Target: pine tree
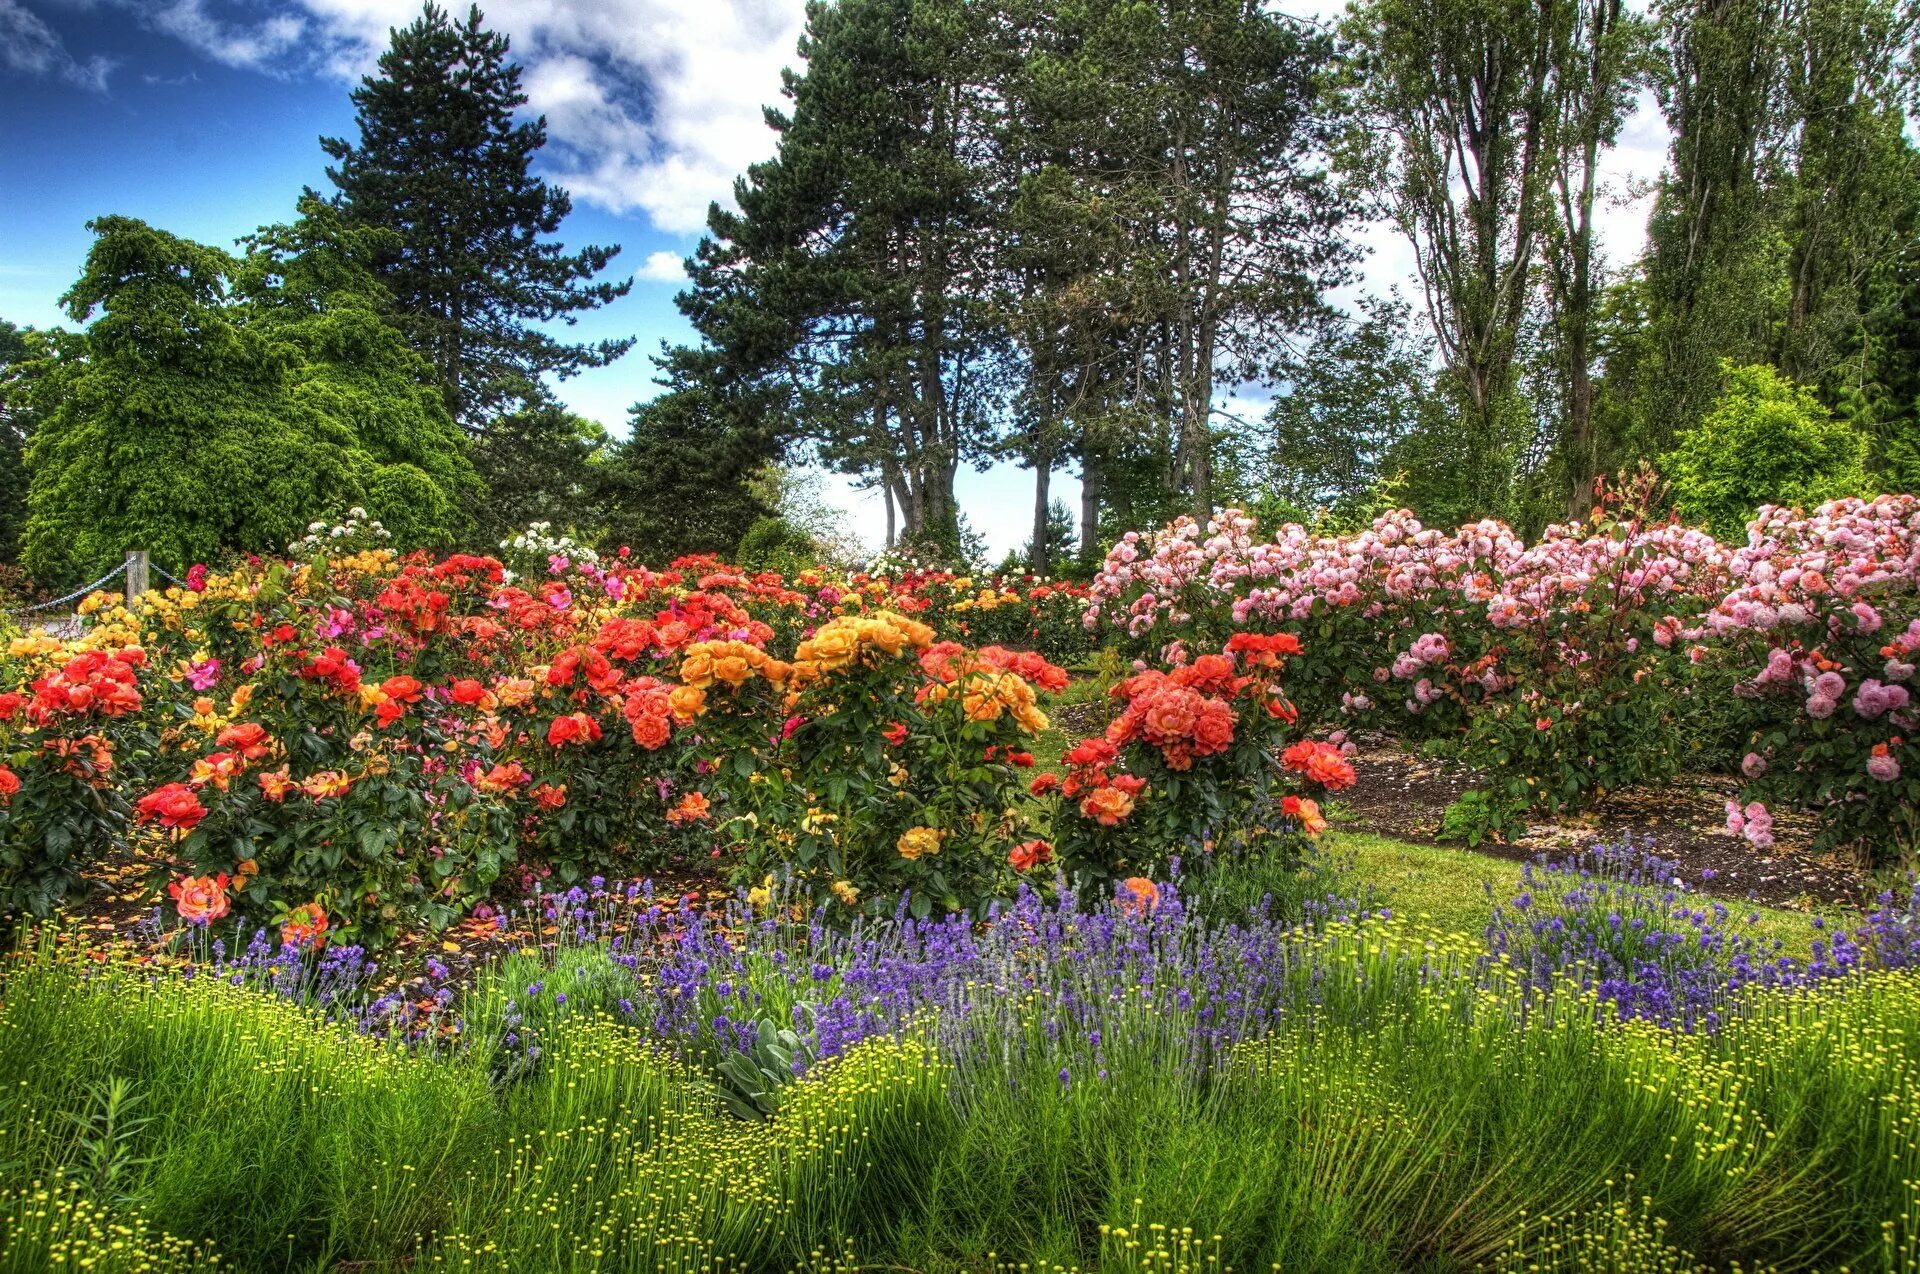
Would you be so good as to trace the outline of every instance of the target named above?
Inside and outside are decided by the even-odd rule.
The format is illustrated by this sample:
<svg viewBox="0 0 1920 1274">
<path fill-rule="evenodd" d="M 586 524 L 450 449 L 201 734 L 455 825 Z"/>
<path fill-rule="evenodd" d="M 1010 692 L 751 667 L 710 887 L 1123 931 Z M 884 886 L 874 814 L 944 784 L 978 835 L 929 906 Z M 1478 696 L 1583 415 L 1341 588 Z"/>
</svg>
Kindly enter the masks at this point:
<svg viewBox="0 0 1920 1274">
<path fill-rule="evenodd" d="M 8 394 L 7 387 L 13 370 L 28 357 L 29 345 L 25 332 L 9 322 L 0 319 L 0 564 L 12 563 L 18 555 L 20 536 L 25 517 L 27 489 L 25 454 L 32 431 L 33 413 L 24 393 Z"/>
<path fill-rule="evenodd" d="M 530 162 L 546 141 L 545 117 L 516 122 L 515 113 L 527 100 L 505 36 L 485 29 L 477 6 L 458 21 L 430 2 L 413 25 L 392 31 L 392 45 L 353 94 L 360 139 L 321 138 L 340 205 L 355 222 L 391 230 L 398 236 L 392 252 L 380 262 L 382 279 L 394 296 L 397 323 L 434 366 L 449 411 L 469 431 L 477 432 L 498 416 L 544 399 L 543 376 L 562 378 L 607 364 L 631 347 L 631 339 L 569 345 L 532 326 L 597 308 L 627 293 L 632 282 L 593 282 L 619 247 L 589 246 L 571 254 L 551 238 L 572 210 L 569 194 L 531 175 Z"/>
<path fill-rule="evenodd" d="M 718 357 L 712 352 L 677 346 L 656 359 L 666 392 L 631 409 L 629 437 L 613 449 L 599 469 L 598 499 L 607 521 L 606 544 L 628 546 L 640 559 L 661 563 L 683 554 L 708 552 L 730 557 L 743 536 L 758 520 L 776 512 L 754 489 L 753 477 L 778 457 L 779 446 L 770 423 L 780 416 L 751 391 L 723 391 L 714 379 Z"/>
</svg>

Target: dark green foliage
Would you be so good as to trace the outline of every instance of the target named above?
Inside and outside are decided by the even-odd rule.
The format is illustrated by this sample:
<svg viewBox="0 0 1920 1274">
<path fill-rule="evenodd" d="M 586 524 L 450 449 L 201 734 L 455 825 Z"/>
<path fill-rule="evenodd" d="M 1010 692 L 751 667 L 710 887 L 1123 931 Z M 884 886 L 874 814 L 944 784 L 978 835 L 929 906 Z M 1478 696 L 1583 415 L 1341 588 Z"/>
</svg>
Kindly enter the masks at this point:
<svg viewBox="0 0 1920 1274">
<path fill-rule="evenodd" d="M 771 570 L 789 574 L 817 563 L 818 555 L 811 537 L 779 516 L 764 516 L 756 520 L 740 540 L 734 558 L 744 567 L 754 570 Z"/>
<path fill-rule="evenodd" d="M 608 458 L 616 446 L 597 422 L 572 414 L 556 403 L 542 402 L 501 417 L 473 441 L 473 462 L 488 491 L 485 500 L 475 509 L 476 539 L 488 547 L 536 522 L 548 522 L 587 542 L 600 538 L 604 525 L 602 498 Z"/>
<path fill-rule="evenodd" d="M 568 193 L 530 175 L 530 161 L 546 142 L 545 118 L 515 122 L 515 112 L 527 103 L 506 37 L 485 29 L 477 6 L 459 21 L 429 2 L 413 24 L 393 31 L 391 45 L 353 94 L 359 139 L 322 138 L 339 204 L 354 223 L 388 229 L 396 236 L 379 261 L 379 274 L 394 296 L 396 322 L 432 364 L 448 410 L 470 432 L 522 404 L 537 405 L 543 398 L 542 377 L 563 378 L 610 362 L 630 348 L 631 340 L 569 345 L 534 326 L 596 308 L 626 294 L 631 282 L 592 282 L 619 248 L 590 246 L 571 254 L 550 239 L 572 209 Z"/>
<path fill-rule="evenodd" d="M 1867 481 L 1863 466 L 1867 440 L 1857 429 L 1832 417 L 1807 388 L 1792 384 L 1768 366 L 1726 367 L 1727 388 L 1699 425 L 1681 435 L 1674 450 L 1662 459 L 1662 468 L 1671 477 L 1674 502 L 1683 517 L 1706 526 L 1725 542 L 1744 542 L 1745 526 L 1761 504 L 1799 505 L 1808 508 L 1838 496 L 1866 494 Z"/>
<path fill-rule="evenodd" d="M 26 334 L 12 323 L 0 319 L 0 565 L 17 561 L 26 516 L 27 480 L 25 454 L 33 429 L 35 414 L 24 393 L 15 392 L 14 373 L 30 349 Z"/>
<path fill-rule="evenodd" d="M 1018 553 L 1024 569 L 1040 575 L 1068 566 L 1075 553 L 1075 522 L 1072 510 L 1062 501 L 1055 499 L 1049 503 L 1046 511 L 1045 532 L 1046 555 L 1044 561 L 1036 558 L 1032 538 L 1025 542 Z"/>
<path fill-rule="evenodd" d="M 773 512 L 751 488 L 752 476 L 777 455 L 777 446 L 767 418 L 718 393 L 689 350 L 667 354 L 668 391 L 632 409 L 628 439 L 613 447 L 600 469 L 598 489 L 606 525 L 605 542 L 610 547 L 627 545 L 642 560 L 660 563 L 689 552 L 731 555 L 751 526 Z"/>
<path fill-rule="evenodd" d="M 20 377 L 26 400 L 41 416 L 28 455 L 31 475 L 23 560 L 48 581 L 95 574 L 137 546 L 176 572 L 227 551 L 280 551 L 313 520 L 360 504 L 386 523 L 402 547 L 446 543 L 466 530 L 463 507 L 476 485 L 462 439 L 429 385 L 429 370 L 379 317 L 385 296 L 365 266 L 373 246 L 366 232 L 347 231 L 311 202 L 301 222 L 260 232 L 245 259 L 170 235 L 128 217 L 99 218 L 84 273 L 62 301 L 76 322 L 93 321 L 85 334 L 40 334 Z"/>
<path fill-rule="evenodd" d="M 1434 425 L 1444 416 L 1430 386 L 1431 344 L 1421 339 L 1405 305 L 1396 301 L 1371 306 L 1361 322 L 1314 343 L 1282 365 L 1285 389 L 1275 397 L 1259 430 L 1241 434 L 1236 457 L 1269 516 L 1310 520 L 1318 510 L 1338 512 L 1364 505 L 1381 482 L 1408 468 L 1396 453 L 1424 425 Z"/>
</svg>

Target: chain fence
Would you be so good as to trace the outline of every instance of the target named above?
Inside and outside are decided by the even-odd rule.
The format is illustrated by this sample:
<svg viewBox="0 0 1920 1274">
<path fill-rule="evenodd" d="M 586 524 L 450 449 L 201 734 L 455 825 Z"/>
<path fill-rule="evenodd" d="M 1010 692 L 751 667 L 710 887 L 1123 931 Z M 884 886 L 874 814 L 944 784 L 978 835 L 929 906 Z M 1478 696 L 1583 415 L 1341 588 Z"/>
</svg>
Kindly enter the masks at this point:
<svg viewBox="0 0 1920 1274">
<path fill-rule="evenodd" d="M 61 597 L 27 606 L 6 609 L 3 613 L 14 618 L 63 607 L 82 599 L 124 574 L 128 565 L 124 561 L 97 580 Z"/>
</svg>

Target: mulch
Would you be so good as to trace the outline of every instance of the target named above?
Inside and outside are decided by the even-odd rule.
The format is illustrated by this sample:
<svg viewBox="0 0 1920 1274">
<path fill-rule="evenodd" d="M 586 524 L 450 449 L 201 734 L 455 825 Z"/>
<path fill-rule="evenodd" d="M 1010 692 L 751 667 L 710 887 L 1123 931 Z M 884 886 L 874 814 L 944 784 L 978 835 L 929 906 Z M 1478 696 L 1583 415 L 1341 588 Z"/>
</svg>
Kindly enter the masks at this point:
<svg viewBox="0 0 1920 1274">
<path fill-rule="evenodd" d="M 1867 873 L 1853 861 L 1811 851 L 1814 821 L 1803 814 L 1776 812 L 1776 846 L 1763 853 L 1725 829 L 1725 805 L 1738 791 L 1734 780 L 1714 775 L 1684 775 L 1658 788 L 1637 788 L 1611 793 L 1585 815 L 1530 820 L 1524 833 L 1507 840 L 1483 841 L 1472 849 L 1496 857 L 1523 862 L 1540 854 L 1628 841 L 1675 862 L 1688 886 L 1710 895 L 1786 908 L 1809 909 L 1821 906 L 1857 906 L 1869 900 L 1873 887 Z M 1436 845 L 1444 809 L 1466 792 L 1480 785 L 1480 777 L 1465 767 L 1412 755 L 1389 739 L 1363 741 L 1354 762 L 1358 782 L 1337 799 L 1336 822 L 1346 828 L 1415 843 Z"/>
</svg>

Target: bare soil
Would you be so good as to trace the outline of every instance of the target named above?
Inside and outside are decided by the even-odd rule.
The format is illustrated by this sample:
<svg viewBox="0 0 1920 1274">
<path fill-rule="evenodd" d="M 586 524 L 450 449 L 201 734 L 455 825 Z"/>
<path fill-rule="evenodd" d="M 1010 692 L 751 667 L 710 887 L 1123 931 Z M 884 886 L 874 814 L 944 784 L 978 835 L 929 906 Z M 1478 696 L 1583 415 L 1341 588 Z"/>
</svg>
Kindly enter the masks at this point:
<svg viewBox="0 0 1920 1274">
<path fill-rule="evenodd" d="M 1542 853 L 1627 840 L 1678 863 L 1682 878 L 1705 893 L 1780 907 L 1853 906 L 1868 900 L 1869 880 L 1857 864 L 1810 851 L 1813 821 L 1804 815 L 1776 813 L 1776 845 L 1764 854 L 1725 829 L 1725 804 L 1737 791 L 1733 780 L 1711 775 L 1684 775 L 1659 788 L 1636 788 L 1609 794 L 1587 815 L 1530 821 L 1524 834 L 1505 841 L 1483 841 L 1473 849 L 1497 857 L 1524 861 Z M 1350 829 L 1416 843 L 1435 844 L 1445 807 L 1479 784 L 1478 775 L 1464 767 L 1412 755 L 1388 739 L 1366 742 L 1354 760 L 1358 782 L 1336 801 L 1335 821 Z"/>
</svg>

